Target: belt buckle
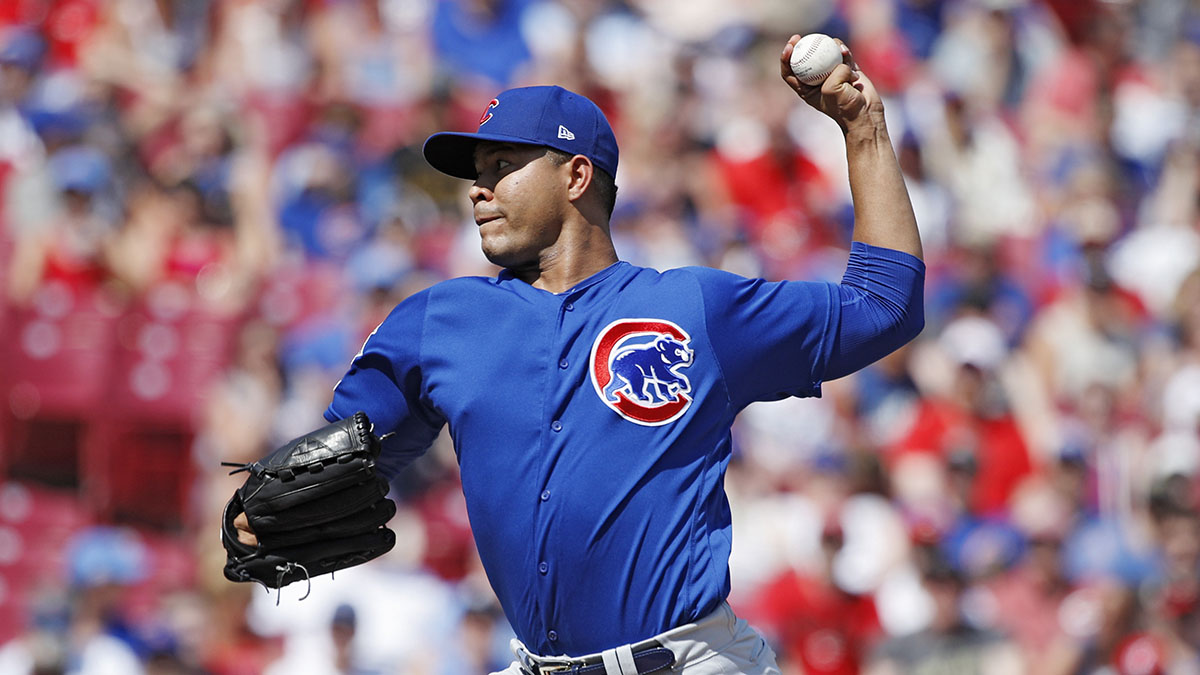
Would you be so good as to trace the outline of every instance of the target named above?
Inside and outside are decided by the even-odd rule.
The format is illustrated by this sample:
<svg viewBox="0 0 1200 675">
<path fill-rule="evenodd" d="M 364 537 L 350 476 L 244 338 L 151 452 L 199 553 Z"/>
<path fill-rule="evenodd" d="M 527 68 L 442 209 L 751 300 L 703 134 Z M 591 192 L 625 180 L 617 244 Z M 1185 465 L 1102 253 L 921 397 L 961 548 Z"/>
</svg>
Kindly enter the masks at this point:
<svg viewBox="0 0 1200 675">
<path fill-rule="evenodd" d="M 540 675 L 544 673 L 568 672 L 571 668 L 571 663 L 567 661 L 541 658 L 537 660 L 534 659 L 532 653 L 525 649 L 521 649 L 519 655 L 523 664 L 527 670 L 536 675 Z"/>
</svg>

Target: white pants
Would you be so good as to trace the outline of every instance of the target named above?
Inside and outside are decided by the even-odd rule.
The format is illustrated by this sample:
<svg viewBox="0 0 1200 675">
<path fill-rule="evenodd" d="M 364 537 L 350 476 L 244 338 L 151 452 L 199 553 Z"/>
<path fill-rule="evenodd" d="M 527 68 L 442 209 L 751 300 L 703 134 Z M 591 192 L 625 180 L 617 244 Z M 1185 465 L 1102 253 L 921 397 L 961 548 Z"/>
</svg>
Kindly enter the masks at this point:
<svg viewBox="0 0 1200 675">
<path fill-rule="evenodd" d="M 773 651 L 761 636 L 743 620 L 737 617 L 726 602 L 713 612 L 695 623 L 683 625 L 653 637 L 664 647 L 675 655 L 675 663 L 671 668 L 660 672 L 683 673 L 687 675 L 779 675 L 780 671 Z M 519 661 L 514 661 L 508 668 L 492 675 L 527 675 Z M 624 675 L 611 669 L 605 675 Z M 522 645 L 514 639 L 514 649 Z"/>
</svg>

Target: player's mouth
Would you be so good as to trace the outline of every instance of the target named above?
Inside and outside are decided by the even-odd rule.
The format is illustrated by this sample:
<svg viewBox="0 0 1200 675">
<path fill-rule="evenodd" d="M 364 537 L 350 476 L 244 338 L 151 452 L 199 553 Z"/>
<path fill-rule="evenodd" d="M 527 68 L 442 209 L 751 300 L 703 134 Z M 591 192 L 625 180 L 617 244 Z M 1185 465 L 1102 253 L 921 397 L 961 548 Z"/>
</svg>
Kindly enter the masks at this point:
<svg viewBox="0 0 1200 675">
<path fill-rule="evenodd" d="M 481 227 L 487 224 L 501 219 L 503 217 L 497 214 L 482 216 L 476 215 L 475 220 L 477 227 Z"/>
</svg>

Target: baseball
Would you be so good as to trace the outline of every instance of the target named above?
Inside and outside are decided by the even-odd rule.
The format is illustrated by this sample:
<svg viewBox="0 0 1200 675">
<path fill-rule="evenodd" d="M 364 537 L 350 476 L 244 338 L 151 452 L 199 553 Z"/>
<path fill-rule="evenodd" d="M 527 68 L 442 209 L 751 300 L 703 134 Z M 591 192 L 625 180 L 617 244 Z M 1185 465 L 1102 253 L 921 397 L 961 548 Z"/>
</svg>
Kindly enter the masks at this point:
<svg viewBox="0 0 1200 675">
<path fill-rule="evenodd" d="M 820 85 L 834 68 L 842 62 L 842 53 L 839 44 L 831 37 L 817 32 L 803 36 L 794 47 L 790 60 L 791 69 L 800 81 L 809 85 Z"/>
</svg>

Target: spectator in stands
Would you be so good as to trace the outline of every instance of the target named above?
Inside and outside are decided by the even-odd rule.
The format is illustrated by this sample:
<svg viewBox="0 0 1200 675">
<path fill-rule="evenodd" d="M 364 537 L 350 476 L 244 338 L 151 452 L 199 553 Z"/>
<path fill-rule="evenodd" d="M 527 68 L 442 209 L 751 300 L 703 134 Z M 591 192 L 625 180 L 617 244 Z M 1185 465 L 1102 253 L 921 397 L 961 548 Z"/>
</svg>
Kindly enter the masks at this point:
<svg viewBox="0 0 1200 675">
<path fill-rule="evenodd" d="M 952 672 L 967 675 L 1008 675 L 1028 672 L 1023 656 L 1015 644 L 1000 634 L 973 624 L 972 618 L 964 614 L 963 595 L 967 587 L 961 573 L 943 559 L 933 558 L 922 571 L 923 586 L 933 599 L 934 613 L 929 628 L 915 634 L 895 638 L 882 644 L 872 657 L 865 672 L 871 675 L 895 675 L 919 672 Z"/>
<path fill-rule="evenodd" d="M 907 434 L 894 443 L 889 452 L 889 461 L 894 464 L 914 453 L 929 453 L 946 463 L 952 481 L 956 480 L 961 489 L 950 491 L 963 511 L 980 516 L 996 515 L 1006 509 L 1009 498 L 1022 480 L 1033 472 L 1034 464 L 1023 433 L 1012 414 L 999 372 L 1007 357 L 1008 350 L 1004 336 L 994 322 L 978 316 L 964 316 L 951 323 L 942 333 L 939 343 L 948 361 L 947 389 L 924 399 Z"/>
<path fill-rule="evenodd" d="M 839 523 L 831 519 L 822 527 L 818 567 L 810 573 L 792 567 L 760 588 L 761 599 L 757 604 L 761 626 L 771 637 L 785 672 L 850 675 L 862 672 L 865 654 L 869 654 L 882 633 L 872 596 L 843 590 L 837 583 L 834 570 L 835 558 L 843 548 L 844 534 Z"/>
<path fill-rule="evenodd" d="M 58 195 L 58 212 L 47 221 L 17 237 L 7 286 L 9 299 L 16 304 L 27 304 L 38 288 L 47 283 L 57 283 L 68 288 L 75 297 L 82 297 L 97 290 L 109 277 L 107 253 L 114 232 L 110 159 L 96 149 L 86 146 L 74 146 L 58 150 L 49 160 L 50 173 Z"/>
</svg>

